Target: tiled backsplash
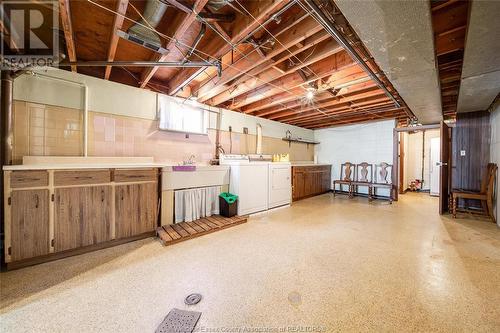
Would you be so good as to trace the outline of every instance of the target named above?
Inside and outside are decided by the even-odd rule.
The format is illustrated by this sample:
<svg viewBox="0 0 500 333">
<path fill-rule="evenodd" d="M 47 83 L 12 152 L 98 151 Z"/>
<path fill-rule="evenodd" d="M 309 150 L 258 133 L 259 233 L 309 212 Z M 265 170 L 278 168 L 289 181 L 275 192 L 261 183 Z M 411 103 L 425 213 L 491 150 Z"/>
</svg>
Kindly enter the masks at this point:
<svg viewBox="0 0 500 333">
<path fill-rule="evenodd" d="M 89 112 L 88 125 L 89 144 L 88 149 L 89 156 L 153 156 L 157 162 L 178 163 L 195 154 L 197 162 L 206 163 L 212 158 L 215 152 L 215 142 L 216 130 L 209 130 L 209 135 L 191 135 L 187 136 L 183 133 L 168 132 L 158 130 L 157 121 L 102 113 Z M 20 101 L 14 101 L 14 163 L 21 163 L 23 155 L 48 155 L 81 156 L 83 151 L 83 115 L 81 110 L 43 105 Z M 292 144 L 290 148 L 288 143 L 278 138 L 263 137 L 262 149 L 265 154 L 282 153 L 289 153 L 292 160 L 313 160 L 314 148 L 303 144 Z M 232 141 L 229 132 L 220 131 L 220 141 L 226 153 L 254 153 L 256 149 L 256 136 L 237 133 L 232 133 Z"/>
</svg>

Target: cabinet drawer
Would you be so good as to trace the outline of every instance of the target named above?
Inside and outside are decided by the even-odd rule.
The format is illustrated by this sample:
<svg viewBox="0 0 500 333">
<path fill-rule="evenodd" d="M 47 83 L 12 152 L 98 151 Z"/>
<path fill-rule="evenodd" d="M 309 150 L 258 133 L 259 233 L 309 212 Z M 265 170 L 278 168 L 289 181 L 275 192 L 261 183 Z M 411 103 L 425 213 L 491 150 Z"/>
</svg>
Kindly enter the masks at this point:
<svg viewBox="0 0 500 333">
<path fill-rule="evenodd" d="M 13 171 L 10 178 L 11 188 L 22 188 L 35 187 L 48 186 L 48 172 L 43 170 L 39 171 Z"/>
<path fill-rule="evenodd" d="M 111 180 L 110 174 L 110 170 L 106 169 L 104 170 L 83 170 L 61 171 L 56 171 L 54 174 L 54 186 L 78 185 L 95 184 L 109 183 Z"/>
<path fill-rule="evenodd" d="M 116 169 L 114 175 L 114 182 L 130 182 L 151 181 L 157 181 L 157 169 Z"/>
</svg>

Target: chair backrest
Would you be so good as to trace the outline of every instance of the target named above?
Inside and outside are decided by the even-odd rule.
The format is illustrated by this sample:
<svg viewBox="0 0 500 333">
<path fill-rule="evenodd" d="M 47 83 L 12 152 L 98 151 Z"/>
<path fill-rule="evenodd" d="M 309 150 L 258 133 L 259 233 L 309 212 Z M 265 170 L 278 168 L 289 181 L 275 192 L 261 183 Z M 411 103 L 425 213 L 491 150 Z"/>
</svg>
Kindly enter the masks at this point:
<svg viewBox="0 0 500 333">
<path fill-rule="evenodd" d="M 493 197 L 493 194 L 495 185 L 495 181 L 497 170 L 498 169 L 497 165 L 493 163 L 489 163 L 487 167 L 487 172 L 486 176 L 483 180 L 481 188 L 481 193 L 486 193 L 488 197 Z M 484 184 L 484 189 L 483 187 Z"/>
<path fill-rule="evenodd" d="M 383 163 L 376 164 L 375 167 L 375 182 L 381 184 L 392 184 L 392 177 L 393 167 L 392 165 L 385 162 L 381 162 Z"/>
<path fill-rule="evenodd" d="M 341 164 L 340 176 L 340 180 L 347 181 L 353 181 L 354 179 L 354 177 L 355 165 L 350 162 L 346 162 Z"/>
<path fill-rule="evenodd" d="M 356 181 L 363 182 L 373 182 L 373 165 L 366 162 L 363 162 L 356 165 L 356 172 L 355 170 L 356 176 Z"/>
</svg>

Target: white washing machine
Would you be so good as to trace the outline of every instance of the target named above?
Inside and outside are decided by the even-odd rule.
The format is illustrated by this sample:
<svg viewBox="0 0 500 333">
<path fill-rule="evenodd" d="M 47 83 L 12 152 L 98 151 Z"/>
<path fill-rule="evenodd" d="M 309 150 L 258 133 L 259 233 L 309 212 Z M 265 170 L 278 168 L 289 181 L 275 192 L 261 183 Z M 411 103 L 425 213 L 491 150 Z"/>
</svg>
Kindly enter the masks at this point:
<svg viewBox="0 0 500 333">
<path fill-rule="evenodd" d="M 220 165 L 230 165 L 230 181 L 229 192 L 238 195 L 238 215 L 246 215 L 263 211 L 268 210 L 269 182 L 269 162 L 265 161 L 250 161 L 249 157 L 245 155 L 220 155 Z"/>
<path fill-rule="evenodd" d="M 288 205 L 291 203 L 291 162 L 273 162 L 269 164 L 269 196 L 268 203 L 269 209 L 281 206 Z"/>
</svg>

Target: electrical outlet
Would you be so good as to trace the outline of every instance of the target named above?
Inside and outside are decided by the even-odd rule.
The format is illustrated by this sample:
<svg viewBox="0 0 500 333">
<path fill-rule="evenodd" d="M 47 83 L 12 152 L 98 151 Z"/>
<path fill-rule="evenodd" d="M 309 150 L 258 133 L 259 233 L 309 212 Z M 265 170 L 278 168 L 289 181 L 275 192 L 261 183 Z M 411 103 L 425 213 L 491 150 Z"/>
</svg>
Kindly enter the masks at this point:
<svg viewBox="0 0 500 333">
<path fill-rule="evenodd" d="M 460 150 L 460 156 L 466 156 L 466 151 L 464 150 Z"/>
</svg>

